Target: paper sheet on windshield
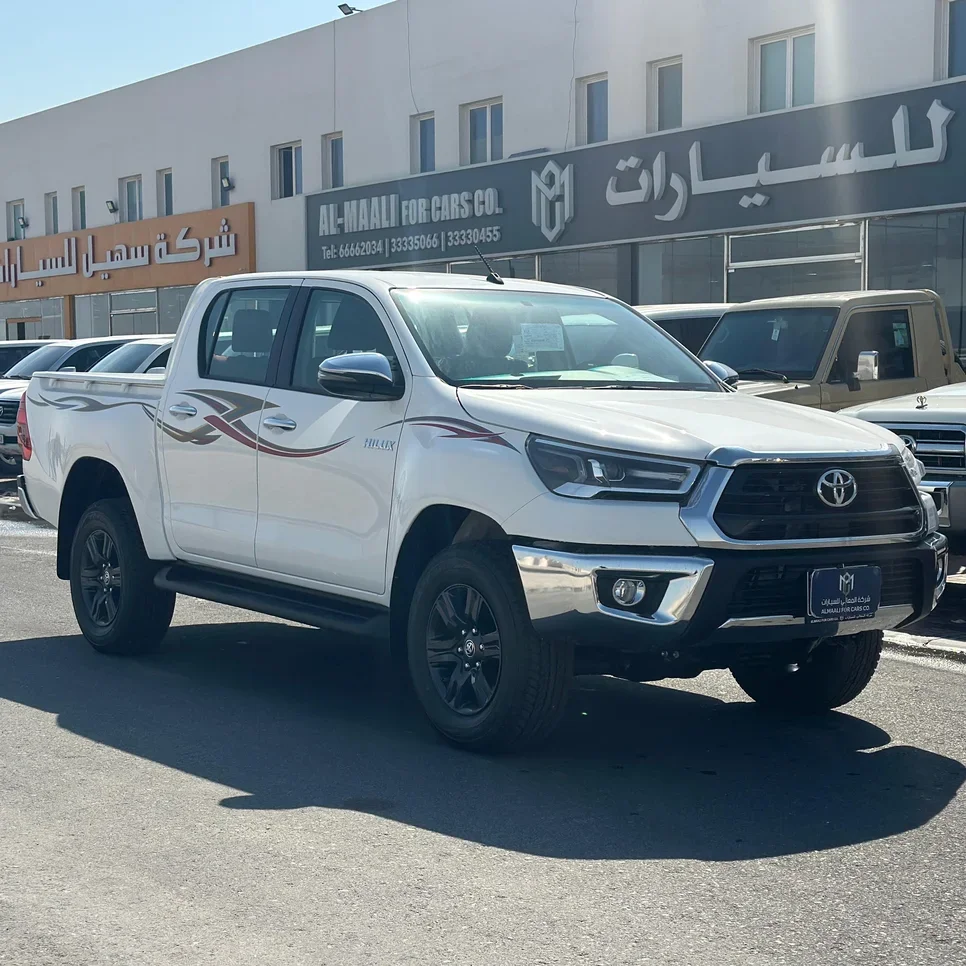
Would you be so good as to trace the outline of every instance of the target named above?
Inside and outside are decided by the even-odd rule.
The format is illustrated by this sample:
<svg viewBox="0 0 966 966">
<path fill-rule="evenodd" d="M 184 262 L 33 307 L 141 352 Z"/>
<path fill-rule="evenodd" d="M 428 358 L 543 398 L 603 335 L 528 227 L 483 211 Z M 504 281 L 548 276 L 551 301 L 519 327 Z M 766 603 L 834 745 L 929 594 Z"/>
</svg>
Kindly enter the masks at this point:
<svg viewBox="0 0 966 966">
<path fill-rule="evenodd" d="M 522 348 L 529 352 L 564 351 L 565 347 L 563 328 L 561 324 L 547 323 L 522 323 L 521 328 L 520 339 Z"/>
</svg>

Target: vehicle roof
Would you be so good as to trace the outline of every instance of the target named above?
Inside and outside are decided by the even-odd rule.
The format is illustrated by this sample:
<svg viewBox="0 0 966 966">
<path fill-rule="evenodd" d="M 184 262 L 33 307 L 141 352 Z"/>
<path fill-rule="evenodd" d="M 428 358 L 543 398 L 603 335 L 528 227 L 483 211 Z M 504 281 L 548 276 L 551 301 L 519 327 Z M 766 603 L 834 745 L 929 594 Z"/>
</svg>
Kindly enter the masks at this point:
<svg viewBox="0 0 966 966">
<path fill-rule="evenodd" d="M 122 336 L 109 336 L 91 337 L 69 340 L 57 340 L 60 344 L 71 345 L 99 344 L 116 342 L 121 343 L 136 341 L 136 337 L 131 335 L 124 335 Z"/>
<path fill-rule="evenodd" d="M 500 291 L 544 292 L 550 294 L 577 294 L 601 297 L 609 297 L 602 293 L 590 289 L 554 283 L 504 277 L 502 286 L 486 281 L 484 276 L 424 272 L 366 270 L 332 271 L 264 273 L 228 276 L 219 280 L 228 285 L 248 280 L 255 281 L 282 280 L 327 280 L 352 283 L 372 289 L 380 288 L 386 291 L 395 288 L 428 288 Z"/>
<path fill-rule="evenodd" d="M 637 311 L 655 320 L 685 318 L 700 316 L 719 316 L 729 309 L 734 307 L 734 303 L 678 303 L 674 304 L 640 305 L 634 307 Z"/>
<path fill-rule="evenodd" d="M 729 307 L 731 311 L 793 307 L 827 306 L 840 308 L 860 304 L 894 304 L 898 302 L 907 302 L 914 303 L 932 301 L 937 298 L 936 294 L 928 290 L 879 290 L 824 293 L 755 300 L 735 304 Z"/>
<path fill-rule="evenodd" d="M 0 340 L 0 348 L 12 346 L 19 347 L 25 347 L 29 346 L 36 347 L 41 347 L 52 343 L 57 344 L 65 340 L 46 340 L 42 339 L 36 340 L 19 340 L 12 339 L 8 340 Z"/>
<path fill-rule="evenodd" d="M 158 334 L 158 335 L 142 337 L 142 338 L 131 339 L 131 344 L 145 344 L 161 346 L 171 343 L 175 337 L 173 334 Z"/>
</svg>

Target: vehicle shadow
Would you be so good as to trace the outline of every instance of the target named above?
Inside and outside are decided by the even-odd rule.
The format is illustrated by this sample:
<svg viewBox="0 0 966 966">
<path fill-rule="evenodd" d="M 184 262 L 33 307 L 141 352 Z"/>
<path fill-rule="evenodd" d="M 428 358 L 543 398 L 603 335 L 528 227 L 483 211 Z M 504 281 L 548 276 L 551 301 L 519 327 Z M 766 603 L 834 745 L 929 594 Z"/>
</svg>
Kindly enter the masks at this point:
<svg viewBox="0 0 966 966">
<path fill-rule="evenodd" d="M 728 702 L 671 688 L 632 684 L 604 678 L 578 679 L 563 727 L 547 747 L 525 756 L 483 757 L 451 748 L 435 736 L 407 693 L 395 684 L 383 646 L 331 641 L 314 631 L 271 622 L 173 627 L 164 652 L 149 658 L 127 659 L 98 656 L 77 636 L 0 643 L 0 698 L 54 713 L 60 726 L 89 739 L 238 790 L 220 805 L 240 809 L 340 808 L 358 810 L 481 844 L 542 856 L 589 859 L 680 858 L 727 861 L 829 849 L 899 834 L 921 826 L 943 810 L 966 779 L 963 763 L 918 748 L 892 745 L 885 731 L 842 712 L 806 721 L 767 715 L 748 702 Z"/>
</svg>

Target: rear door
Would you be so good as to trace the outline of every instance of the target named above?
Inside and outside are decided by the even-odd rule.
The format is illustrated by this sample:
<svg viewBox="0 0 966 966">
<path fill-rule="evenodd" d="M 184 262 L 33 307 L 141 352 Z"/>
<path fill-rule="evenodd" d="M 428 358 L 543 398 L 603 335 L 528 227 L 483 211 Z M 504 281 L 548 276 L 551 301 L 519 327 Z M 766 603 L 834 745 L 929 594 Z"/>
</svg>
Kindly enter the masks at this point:
<svg viewBox="0 0 966 966">
<path fill-rule="evenodd" d="M 300 295 L 299 325 L 291 324 L 275 388 L 267 393 L 258 458 L 258 518 L 255 555 L 260 570 L 325 585 L 380 594 L 385 590 L 386 560 L 396 454 L 410 389 L 399 400 L 352 400 L 325 395 L 316 380 L 320 363 L 333 355 L 375 350 L 389 357 L 398 379 L 404 380 L 399 346 L 383 308 L 368 291 L 351 285 L 306 281 Z"/>
<path fill-rule="evenodd" d="M 201 563 L 255 566 L 254 544 L 257 503 L 256 462 L 262 406 L 278 366 L 282 330 L 296 298 L 297 285 L 242 282 L 219 293 L 208 306 L 199 329 L 183 347 L 177 365 L 168 374 L 159 427 L 165 498 L 166 528 L 170 538 L 182 555 Z"/>
<path fill-rule="evenodd" d="M 917 368 L 915 337 L 909 305 L 860 308 L 853 310 L 848 317 L 827 382 L 822 387 L 822 408 L 834 411 L 861 403 L 923 391 L 927 388 L 926 380 Z M 864 381 L 850 389 L 850 380 L 857 370 L 859 352 L 876 350 L 879 355 L 879 379 L 874 381 Z"/>
</svg>

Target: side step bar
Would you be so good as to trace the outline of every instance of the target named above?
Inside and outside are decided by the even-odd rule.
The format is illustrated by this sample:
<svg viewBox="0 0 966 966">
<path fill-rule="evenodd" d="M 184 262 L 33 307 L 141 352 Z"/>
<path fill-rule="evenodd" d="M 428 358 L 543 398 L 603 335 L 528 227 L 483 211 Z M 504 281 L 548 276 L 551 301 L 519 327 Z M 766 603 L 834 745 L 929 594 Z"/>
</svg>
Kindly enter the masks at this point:
<svg viewBox="0 0 966 966">
<path fill-rule="evenodd" d="M 154 577 L 157 588 L 245 609 L 339 633 L 368 637 L 388 637 L 389 629 L 388 608 L 237 574 L 179 564 L 164 566 Z"/>
</svg>

